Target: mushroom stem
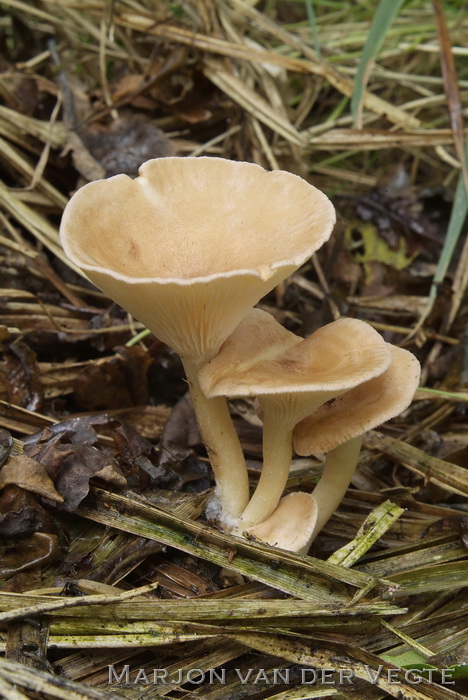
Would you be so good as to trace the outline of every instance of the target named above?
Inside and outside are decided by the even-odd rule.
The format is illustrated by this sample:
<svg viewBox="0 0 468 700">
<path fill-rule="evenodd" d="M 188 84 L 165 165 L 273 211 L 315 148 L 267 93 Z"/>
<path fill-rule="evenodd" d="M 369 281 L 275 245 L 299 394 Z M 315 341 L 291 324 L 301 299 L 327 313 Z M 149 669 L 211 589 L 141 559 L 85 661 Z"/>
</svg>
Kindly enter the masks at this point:
<svg viewBox="0 0 468 700">
<path fill-rule="evenodd" d="M 220 507 L 219 521 L 227 528 L 232 529 L 249 501 L 249 486 L 248 475 L 241 446 L 230 415 L 226 399 L 222 397 L 207 398 L 201 389 L 198 378 L 198 373 L 202 364 L 199 360 L 186 357 L 182 361 L 187 378 L 194 408 L 200 430 L 214 473 L 216 484 L 215 495 Z"/>
<path fill-rule="evenodd" d="M 293 426 L 286 429 L 278 425 L 278 421 L 270 419 L 267 412 L 263 418 L 263 466 L 257 487 L 240 520 L 238 530 L 240 534 L 248 528 L 264 521 L 275 511 L 287 482 L 292 458 L 292 438 Z"/>
<path fill-rule="evenodd" d="M 306 551 L 313 540 L 336 510 L 343 498 L 350 483 L 358 462 L 362 441 L 362 434 L 342 444 L 328 452 L 322 477 L 312 493 L 313 498 L 317 506 L 317 518 L 315 526 L 306 548 L 302 551 Z"/>
</svg>

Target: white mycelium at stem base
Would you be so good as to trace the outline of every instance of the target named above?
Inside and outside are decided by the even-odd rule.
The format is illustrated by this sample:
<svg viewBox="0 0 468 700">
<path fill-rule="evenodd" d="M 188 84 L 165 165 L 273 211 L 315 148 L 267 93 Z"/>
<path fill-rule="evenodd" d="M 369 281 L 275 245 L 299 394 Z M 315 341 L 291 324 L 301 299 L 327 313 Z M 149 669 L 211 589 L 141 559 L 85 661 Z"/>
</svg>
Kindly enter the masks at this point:
<svg viewBox="0 0 468 700">
<path fill-rule="evenodd" d="M 87 184 L 72 197 L 64 212 L 60 232 L 65 253 L 97 286 L 151 330 L 160 339 L 180 354 L 187 372 L 202 433 L 212 459 L 220 498 L 221 520 L 228 523 L 239 516 L 249 497 L 245 463 L 223 399 L 210 401 L 198 391 L 197 369 L 217 353 L 221 345 L 253 305 L 298 267 L 329 238 L 335 219 L 333 206 L 324 194 L 299 177 L 283 171 L 268 172 L 256 165 L 215 158 L 161 158 L 144 163 L 136 180 L 121 175 Z M 235 481 L 238 486 L 231 499 L 231 486 Z"/>
<path fill-rule="evenodd" d="M 240 519 L 238 531 L 242 533 L 246 529 L 263 521 L 272 514 L 286 485 L 292 456 L 292 436 L 295 425 L 325 402 L 385 371 L 392 359 L 384 340 L 366 323 L 352 319 L 342 319 L 321 328 L 305 340 L 284 329 L 271 315 L 258 309 L 252 309 L 223 345 L 219 353 L 200 371 L 200 384 L 207 396 L 256 396 L 262 412 L 264 461 L 258 486 Z"/>
</svg>

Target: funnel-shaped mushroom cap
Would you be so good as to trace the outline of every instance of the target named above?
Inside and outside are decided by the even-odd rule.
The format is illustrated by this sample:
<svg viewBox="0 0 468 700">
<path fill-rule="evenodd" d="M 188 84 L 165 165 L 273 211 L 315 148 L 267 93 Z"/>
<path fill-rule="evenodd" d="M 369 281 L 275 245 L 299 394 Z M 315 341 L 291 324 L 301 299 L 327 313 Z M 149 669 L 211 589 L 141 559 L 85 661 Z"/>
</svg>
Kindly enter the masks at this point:
<svg viewBox="0 0 468 700">
<path fill-rule="evenodd" d="M 376 331 L 366 323 L 358 320 L 343 318 L 319 329 L 305 340 L 286 330 L 269 314 L 259 309 L 252 309 L 231 336 L 226 340 L 217 356 L 203 367 L 200 373 L 200 385 L 207 396 L 259 396 L 292 393 L 303 394 L 310 392 L 341 392 L 356 386 L 385 371 L 391 363 L 391 357 L 387 345 Z"/>
<path fill-rule="evenodd" d="M 215 158 L 184 158 L 171 157 L 151 160 L 143 164 L 136 179 L 121 175 L 87 184 L 73 196 L 65 210 L 61 226 L 61 237 L 64 249 L 69 258 L 84 271 L 95 284 L 154 332 L 156 336 L 184 356 L 208 357 L 213 355 L 249 309 L 279 282 L 296 269 L 329 238 L 335 220 L 334 207 L 325 195 L 298 176 L 282 171 L 267 172 L 258 165 Z"/>
<path fill-rule="evenodd" d="M 333 402 L 323 405 L 299 423 L 294 430 L 294 448 L 297 454 L 304 456 L 314 454 L 326 453 L 335 448 L 398 415 L 409 406 L 418 387 L 420 376 L 420 364 L 413 354 L 400 348 L 387 344 L 387 348 L 391 352 L 392 362 L 389 368 L 382 374 L 336 398 Z"/>
</svg>

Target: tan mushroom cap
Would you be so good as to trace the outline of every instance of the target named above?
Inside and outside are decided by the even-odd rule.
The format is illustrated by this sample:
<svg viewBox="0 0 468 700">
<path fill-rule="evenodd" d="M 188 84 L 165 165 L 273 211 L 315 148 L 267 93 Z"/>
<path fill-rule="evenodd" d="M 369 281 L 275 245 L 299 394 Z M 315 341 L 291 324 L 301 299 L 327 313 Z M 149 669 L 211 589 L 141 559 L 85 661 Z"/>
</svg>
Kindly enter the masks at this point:
<svg viewBox="0 0 468 700">
<path fill-rule="evenodd" d="M 247 310 L 278 283 L 296 269 L 329 238 L 335 219 L 334 208 L 326 196 L 300 177 L 284 171 L 267 172 L 258 165 L 215 158 L 170 157 L 151 160 L 143 164 L 136 179 L 121 175 L 87 184 L 72 197 L 64 212 L 60 232 L 65 253 L 95 284 L 154 332 L 156 336 L 182 355 L 211 356 L 237 325 Z"/>
<path fill-rule="evenodd" d="M 286 330 L 269 314 L 259 309 L 253 309 L 246 316 L 231 336 L 226 340 L 217 356 L 205 365 L 199 375 L 201 387 L 207 396 L 258 396 L 291 393 L 322 392 L 339 392 L 350 389 L 385 371 L 391 363 L 391 357 L 387 345 L 376 331 L 366 323 L 355 319 L 343 318 L 324 326 L 304 340 Z"/>
<path fill-rule="evenodd" d="M 397 416 L 409 406 L 419 385 L 420 375 L 420 364 L 413 354 L 403 349 L 387 344 L 392 357 L 392 362 L 389 368 L 382 374 L 336 398 L 330 403 L 323 405 L 299 423 L 294 430 L 294 448 L 297 454 L 304 456 L 325 453 Z"/>
</svg>

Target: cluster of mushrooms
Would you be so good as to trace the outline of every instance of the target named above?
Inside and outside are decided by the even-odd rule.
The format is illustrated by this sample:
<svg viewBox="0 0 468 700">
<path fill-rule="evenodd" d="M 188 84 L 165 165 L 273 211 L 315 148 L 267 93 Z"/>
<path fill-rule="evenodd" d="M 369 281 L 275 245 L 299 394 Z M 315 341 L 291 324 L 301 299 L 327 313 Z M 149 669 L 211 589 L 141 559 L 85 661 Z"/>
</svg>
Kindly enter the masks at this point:
<svg viewBox="0 0 468 700">
<path fill-rule="evenodd" d="M 252 307 L 264 296 L 299 267 L 330 237 L 335 221 L 334 207 L 323 193 L 298 176 L 282 171 L 269 172 L 257 165 L 217 158 L 167 157 L 144 162 L 136 179 L 121 175 L 89 183 L 76 192 L 65 209 L 60 230 L 64 253 L 101 289 L 181 356 L 199 426 L 214 472 L 217 489 L 207 511 L 227 532 L 252 537 L 290 551 L 305 552 L 342 500 L 357 464 L 363 433 L 407 409 L 419 384 L 420 366 L 413 354 L 388 344 L 367 323 L 346 317 L 324 326 L 304 340 L 283 328 L 269 313 Z M 227 397 L 255 397 L 263 426 L 263 469 L 252 498 L 244 456 L 228 408 Z M 326 454 L 324 473 L 312 494 L 298 491 L 283 497 L 293 451 L 302 456 Z"/>
</svg>

